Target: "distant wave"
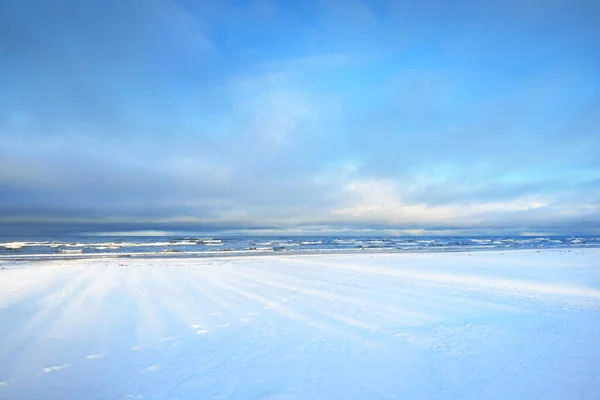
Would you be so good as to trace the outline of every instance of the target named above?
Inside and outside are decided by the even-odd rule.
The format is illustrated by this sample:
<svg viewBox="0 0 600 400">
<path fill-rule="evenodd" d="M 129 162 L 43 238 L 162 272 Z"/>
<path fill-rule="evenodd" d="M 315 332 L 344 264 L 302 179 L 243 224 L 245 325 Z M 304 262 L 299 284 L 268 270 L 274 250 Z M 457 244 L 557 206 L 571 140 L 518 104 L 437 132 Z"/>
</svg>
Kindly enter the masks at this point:
<svg viewBox="0 0 600 400">
<path fill-rule="evenodd" d="M 222 240 L 220 239 L 198 239 L 200 240 L 196 240 L 195 243 L 200 244 L 218 244 L 222 243 Z"/>
<path fill-rule="evenodd" d="M 470 239 L 471 242 L 478 243 L 489 243 L 493 240 L 491 239 Z"/>
<path fill-rule="evenodd" d="M 10 242 L 8 243 L 3 243 L 2 245 L 5 249 L 10 250 L 16 250 L 21 248 L 27 245 L 26 242 Z"/>
<path fill-rule="evenodd" d="M 206 255 L 230 253 L 235 254 L 252 254 L 272 252 L 302 253 L 364 251 L 467 251 L 497 249 L 501 250 L 539 248 L 567 248 L 600 247 L 600 237 L 550 236 L 528 237 L 513 236 L 481 237 L 361 237 L 309 236 L 287 237 L 226 237 L 222 238 L 190 237 L 172 237 L 150 238 L 145 236 L 121 238 L 115 237 L 103 239 L 96 237 L 81 236 L 60 238 L 55 237 L 26 240 L 18 238 L 11 238 L 0 243 L 0 257 L 9 258 L 28 257 L 38 255 L 42 256 L 77 255 L 135 256 L 170 255 L 174 256 L 196 254 Z"/>
<path fill-rule="evenodd" d="M 221 245 L 223 241 L 215 239 L 209 239 L 199 241 L 193 240 L 171 241 L 149 242 L 63 242 L 61 243 L 45 241 L 41 242 L 14 242 L 0 243 L 0 246 L 9 249 L 19 249 L 23 247 L 51 247 L 49 248 L 65 247 L 69 248 L 76 247 L 89 247 L 109 249 L 116 249 L 124 247 L 153 247 L 176 246 L 187 246 L 199 244 L 212 245 Z"/>
<path fill-rule="evenodd" d="M 333 242 L 339 244 L 354 244 L 358 242 L 355 240 L 336 239 L 335 240 L 334 238 Z"/>
</svg>

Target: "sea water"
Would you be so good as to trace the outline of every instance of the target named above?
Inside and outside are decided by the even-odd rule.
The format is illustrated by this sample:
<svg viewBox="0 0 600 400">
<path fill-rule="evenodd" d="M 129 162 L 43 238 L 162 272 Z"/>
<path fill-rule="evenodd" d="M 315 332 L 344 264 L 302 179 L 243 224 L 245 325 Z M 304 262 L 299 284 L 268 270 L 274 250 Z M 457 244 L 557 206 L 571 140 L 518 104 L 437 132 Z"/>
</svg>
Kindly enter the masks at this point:
<svg viewBox="0 0 600 400">
<path fill-rule="evenodd" d="M 278 253 L 320 253 L 386 251 L 395 252 L 503 250 L 520 249 L 564 248 L 579 248 L 600 247 L 600 237 L 578 236 L 547 236 L 533 237 L 511 236 L 477 237 L 451 236 L 394 237 L 352 236 L 230 236 L 193 235 L 191 236 L 162 236 L 158 237 L 138 236 L 101 236 L 30 237 L 26 238 L 8 237 L 0 238 L 0 259 L 63 258 L 126 256 L 130 257 L 167 256 L 195 256 L 240 255 Z"/>
</svg>

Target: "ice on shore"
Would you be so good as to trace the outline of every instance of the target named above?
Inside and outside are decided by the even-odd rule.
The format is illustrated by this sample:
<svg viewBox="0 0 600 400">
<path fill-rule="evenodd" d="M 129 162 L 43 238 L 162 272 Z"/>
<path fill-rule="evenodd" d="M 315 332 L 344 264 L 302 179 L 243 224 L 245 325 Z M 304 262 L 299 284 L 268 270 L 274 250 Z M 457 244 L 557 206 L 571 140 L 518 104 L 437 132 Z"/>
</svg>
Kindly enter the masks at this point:
<svg viewBox="0 0 600 400">
<path fill-rule="evenodd" d="M 556 250 L 440 254 L 376 254 L 178 259 L 77 260 L 31 263 L 22 268 L 0 269 L 0 399 L 376 399 L 597 399 L 600 392 L 600 249 Z"/>
</svg>

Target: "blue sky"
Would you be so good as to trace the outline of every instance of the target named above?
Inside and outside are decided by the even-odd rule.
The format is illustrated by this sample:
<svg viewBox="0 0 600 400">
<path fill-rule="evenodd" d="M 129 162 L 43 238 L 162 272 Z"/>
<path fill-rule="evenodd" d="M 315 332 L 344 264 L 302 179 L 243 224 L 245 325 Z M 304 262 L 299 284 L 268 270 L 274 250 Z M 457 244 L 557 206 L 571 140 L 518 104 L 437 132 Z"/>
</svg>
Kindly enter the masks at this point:
<svg viewBox="0 0 600 400">
<path fill-rule="evenodd" d="M 246 232 L 380 232 L 386 234 L 517 234 L 521 233 L 600 234 L 600 4 L 596 1 L 537 0 L 479 1 L 196 1 L 140 0 L 116 1 L 25 0 L 0 2 L 0 225 L 5 233 L 60 226 L 64 231 L 159 230 L 236 230 Z"/>
</svg>

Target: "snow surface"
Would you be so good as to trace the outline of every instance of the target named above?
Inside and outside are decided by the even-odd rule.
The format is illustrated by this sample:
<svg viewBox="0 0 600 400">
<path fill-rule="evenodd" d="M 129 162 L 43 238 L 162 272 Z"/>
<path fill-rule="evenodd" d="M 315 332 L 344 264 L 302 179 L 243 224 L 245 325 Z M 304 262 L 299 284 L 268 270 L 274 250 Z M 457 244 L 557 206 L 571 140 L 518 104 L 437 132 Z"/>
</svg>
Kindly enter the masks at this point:
<svg viewBox="0 0 600 400">
<path fill-rule="evenodd" d="M 388 254 L 246 257 L 210 259 L 144 259 L 78 260 L 20 264 L 2 263 L 0 273 L 0 399 L 474 399 L 600 399 L 600 249 L 429 254 Z"/>
</svg>

